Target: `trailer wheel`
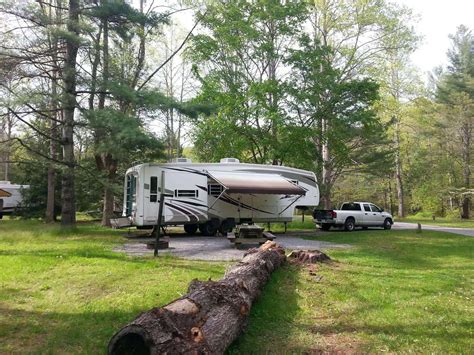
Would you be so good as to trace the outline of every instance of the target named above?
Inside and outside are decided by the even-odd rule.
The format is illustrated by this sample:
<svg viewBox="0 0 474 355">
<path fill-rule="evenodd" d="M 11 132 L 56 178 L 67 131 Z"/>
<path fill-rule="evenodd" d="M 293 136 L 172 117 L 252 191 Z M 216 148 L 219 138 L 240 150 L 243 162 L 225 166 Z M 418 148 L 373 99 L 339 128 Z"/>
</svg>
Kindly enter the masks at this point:
<svg viewBox="0 0 474 355">
<path fill-rule="evenodd" d="M 190 235 L 192 235 L 196 234 L 198 227 L 198 225 L 196 224 L 185 224 L 184 227 L 185 232 Z"/>
<path fill-rule="evenodd" d="M 217 232 L 218 228 L 215 224 L 210 221 L 207 222 L 202 224 L 199 224 L 199 229 L 201 233 L 205 236 L 215 236 Z"/>
<path fill-rule="evenodd" d="M 355 222 L 354 218 L 350 217 L 348 218 L 347 218 L 344 225 L 344 229 L 347 231 L 353 231 L 355 228 Z"/>
</svg>

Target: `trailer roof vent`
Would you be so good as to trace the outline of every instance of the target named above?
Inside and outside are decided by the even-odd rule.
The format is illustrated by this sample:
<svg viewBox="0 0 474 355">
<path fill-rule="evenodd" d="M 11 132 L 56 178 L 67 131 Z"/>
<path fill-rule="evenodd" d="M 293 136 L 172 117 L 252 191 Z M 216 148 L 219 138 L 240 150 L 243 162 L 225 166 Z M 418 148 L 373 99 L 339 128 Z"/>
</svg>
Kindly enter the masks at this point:
<svg viewBox="0 0 474 355">
<path fill-rule="evenodd" d="M 192 160 L 188 158 L 180 157 L 178 158 L 176 158 L 171 161 L 173 163 L 192 163 Z"/>
<path fill-rule="evenodd" d="M 233 158 L 222 158 L 220 161 L 220 163 L 240 163 L 239 159 Z"/>
</svg>

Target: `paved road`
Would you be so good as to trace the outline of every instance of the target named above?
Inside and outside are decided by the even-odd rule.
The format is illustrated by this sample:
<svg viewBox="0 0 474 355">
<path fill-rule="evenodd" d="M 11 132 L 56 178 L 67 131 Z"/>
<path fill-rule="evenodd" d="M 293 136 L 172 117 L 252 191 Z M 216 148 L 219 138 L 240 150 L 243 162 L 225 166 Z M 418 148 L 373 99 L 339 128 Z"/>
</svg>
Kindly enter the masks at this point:
<svg viewBox="0 0 474 355">
<path fill-rule="evenodd" d="M 240 260 L 243 256 L 246 250 L 253 247 L 259 247 L 255 244 L 249 245 L 243 245 L 238 249 L 224 237 L 181 236 L 171 236 L 168 249 L 158 252 L 170 254 L 188 259 L 201 260 L 217 260 L 221 261 Z M 351 246 L 347 244 L 332 243 L 323 241 L 307 240 L 291 235 L 292 233 L 285 234 L 277 234 L 275 241 L 281 245 L 288 249 L 316 249 L 321 250 L 337 248 L 350 248 Z M 132 256 L 144 256 L 153 254 L 153 250 L 147 249 L 145 243 L 153 240 L 140 238 L 116 248 L 113 250 L 119 252 L 124 252 Z M 316 235 L 320 232 L 317 231 L 309 233 L 301 232 L 297 234 Z"/>
<path fill-rule="evenodd" d="M 430 230 L 446 232 L 462 235 L 467 236 L 474 236 L 474 229 L 464 228 L 445 227 L 439 226 L 430 225 L 422 224 L 422 229 L 426 230 Z M 397 222 L 396 221 L 392 228 L 395 229 L 401 230 L 412 229 L 417 229 L 417 224 L 413 223 Z"/>
</svg>

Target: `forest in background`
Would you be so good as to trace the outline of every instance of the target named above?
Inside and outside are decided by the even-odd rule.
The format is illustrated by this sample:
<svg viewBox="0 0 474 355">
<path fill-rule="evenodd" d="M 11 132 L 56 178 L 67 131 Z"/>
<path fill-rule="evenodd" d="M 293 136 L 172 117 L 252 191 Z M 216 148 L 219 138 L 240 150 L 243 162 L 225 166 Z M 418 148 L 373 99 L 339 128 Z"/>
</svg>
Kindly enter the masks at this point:
<svg viewBox="0 0 474 355">
<path fill-rule="evenodd" d="M 74 225 L 76 211 L 100 211 L 104 226 L 120 206 L 124 171 L 132 165 L 150 161 L 167 161 L 185 154 L 199 161 L 216 161 L 224 157 L 236 157 L 242 162 L 285 165 L 315 171 L 321 191 L 321 206 L 330 208 L 346 200 L 369 200 L 400 216 L 419 212 L 469 218 L 471 205 L 471 144 L 474 109 L 474 36 L 468 27 L 461 25 L 452 31 L 447 67 L 434 68 L 427 84 L 408 58 L 423 39 L 412 29 L 418 17 L 410 9 L 385 0 L 347 0 L 281 1 L 274 0 L 196 1 L 44 0 L 19 2 L 0 0 L 0 178 L 31 186 L 25 197 L 25 213 L 54 221 L 59 215 L 64 226 Z M 183 22 L 192 21 L 191 26 L 183 26 Z"/>
</svg>

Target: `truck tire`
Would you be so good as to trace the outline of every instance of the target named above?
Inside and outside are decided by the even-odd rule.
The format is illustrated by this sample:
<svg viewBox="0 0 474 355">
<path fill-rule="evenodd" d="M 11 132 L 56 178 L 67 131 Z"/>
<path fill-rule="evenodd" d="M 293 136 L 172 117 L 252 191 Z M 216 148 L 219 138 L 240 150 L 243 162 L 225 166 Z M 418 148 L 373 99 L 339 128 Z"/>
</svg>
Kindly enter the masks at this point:
<svg viewBox="0 0 474 355">
<path fill-rule="evenodd" d="M 386 230 L 390 230 L 392 226 L 392 223 L 390 219 L 388 218 L 387 217 L 384 221 L 383 228 Z"/>
<path fill-rule="evenodd" d="M 325 224 L 321 224 L 321 225 L 320 229 L 324 231 L 329 231 L 331 227 L 331 225 L 326 223 Z"/>
<path fill-rule="evenodd" d="M 189 235 L 193 235 L 197 232 L 198 226 L 197 224 L 185 224 L 184 227 L 185 232 Z"/>
<path fill-rule="evenodd" d="M 350 217 L 348 218 L 347 218 L 344 224 L 344 229 L 347 231 L 353 231 L 355 228 L 355 222 L 354 218 Z"/>
</svg>

